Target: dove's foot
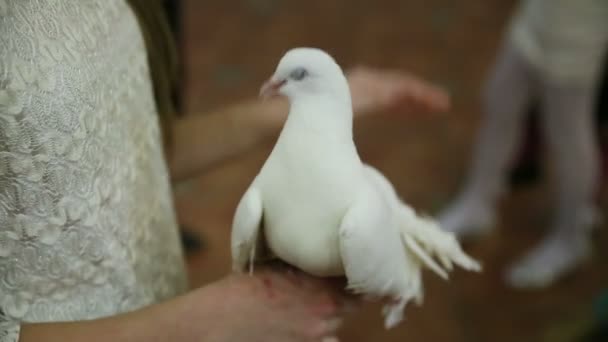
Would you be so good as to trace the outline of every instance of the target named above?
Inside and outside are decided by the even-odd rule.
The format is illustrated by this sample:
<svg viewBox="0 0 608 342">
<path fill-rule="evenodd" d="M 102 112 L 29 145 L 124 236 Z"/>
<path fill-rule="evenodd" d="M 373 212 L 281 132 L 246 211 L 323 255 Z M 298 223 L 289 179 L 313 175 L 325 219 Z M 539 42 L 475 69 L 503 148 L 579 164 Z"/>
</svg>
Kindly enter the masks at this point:
<svg viewBox="0 0 608 342">
<path fill-rule="evenodd" d="M 507 271 L 506 277 L 506 281 L 509 286 L 517 288 L 543 288 L 551 285 L 556 281 L 568 275 L 584 262 L 591 255 L 590 237 L 587 229 L 579 229 L 575 232 L 571 229 L 554 229 L 542 242 Z"/>
<path fill-rule="evenodd" d="M 480 196 L 464 195 L 458 199 L 439 215 L 439 222 L 442 229 L 453 233 L 459 238 L 475 237 L 487 234 L 493 230 L 495 223 L 496 215 L 494 206 L 488 201 L 483 200 Z"/>
</svg>

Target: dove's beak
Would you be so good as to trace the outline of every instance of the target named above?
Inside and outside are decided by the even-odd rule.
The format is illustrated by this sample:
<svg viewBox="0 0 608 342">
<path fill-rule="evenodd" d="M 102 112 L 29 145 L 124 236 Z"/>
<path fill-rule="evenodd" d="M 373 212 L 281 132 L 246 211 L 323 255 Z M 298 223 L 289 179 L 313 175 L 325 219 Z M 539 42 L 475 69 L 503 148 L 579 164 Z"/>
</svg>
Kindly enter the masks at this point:
<svg viewBox="0 0 608 342">
<path fill-rule="evenodd" d="M 286 83 L 286 80 L 272 78 L 263 84 L 260 90 L 259 96 L 264 99 L 267 99 L 278 96 L 280 88 Z"/>
</svg>

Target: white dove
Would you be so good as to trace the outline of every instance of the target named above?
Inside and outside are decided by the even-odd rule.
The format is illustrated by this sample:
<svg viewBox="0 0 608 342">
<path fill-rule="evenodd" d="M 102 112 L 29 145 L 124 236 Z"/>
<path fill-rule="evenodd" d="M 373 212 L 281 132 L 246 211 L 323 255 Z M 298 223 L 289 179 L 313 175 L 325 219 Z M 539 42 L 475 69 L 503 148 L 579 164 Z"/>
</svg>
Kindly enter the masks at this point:
<svg viewBox="0 0 608 342">
<path fill-rule="evenodd" d="M 290 100 L 290 112 L 282 131 L 270 155 L 237 206 L 233 223 L 231 241 L 233 268 L 236 272 L 251 269 L 262 242 L 273 256 L 312 275 L 321 277 L 346 276 L 349 290 L 368 296 L 392 299 L 384 308 L 385 328 L 391 328 L 401 321 L 406 304 L 413 299 L 420 305 L 423 293 L 421 274 L 424 265 L 445 279 L 454 262 L 467 270 L 480 271 L 480 265 L 464 253 L 452 234 L 441 230 L 432 219 L 420 217 L 400 200 L 391 184 L 380 172 L 361 162 L 353 140 L 352 127 L 353 116 L 349 86 L 340 67 L 331 56 L 321 50 L 313 48 L 295 48 L 285 54 L 272 77 L 260 90 L 263 97 L 282 94 Z"/>
</svg>

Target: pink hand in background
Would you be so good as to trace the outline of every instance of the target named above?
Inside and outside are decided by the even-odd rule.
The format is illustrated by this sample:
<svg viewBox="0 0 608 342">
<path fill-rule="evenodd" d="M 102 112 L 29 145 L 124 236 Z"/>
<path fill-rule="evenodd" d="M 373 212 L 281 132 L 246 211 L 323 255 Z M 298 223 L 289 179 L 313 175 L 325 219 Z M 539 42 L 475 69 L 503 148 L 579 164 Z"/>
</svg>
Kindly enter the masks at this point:
<svg viewBox="0 0 608 342">
<path fill-rule="evenodd" d="M 428 113 L 435 112 L 444 112 L 450 110 L 450 98 L 446 91 L 422 79 L 401 70 L 372 68 L 365 66 L 358 66 L 348 71 L 347 76 L 351 90 L 354 111 L 356 115 L 366 115 L 370 113 L 399 110 L 410 112 Z"/>
</svg>

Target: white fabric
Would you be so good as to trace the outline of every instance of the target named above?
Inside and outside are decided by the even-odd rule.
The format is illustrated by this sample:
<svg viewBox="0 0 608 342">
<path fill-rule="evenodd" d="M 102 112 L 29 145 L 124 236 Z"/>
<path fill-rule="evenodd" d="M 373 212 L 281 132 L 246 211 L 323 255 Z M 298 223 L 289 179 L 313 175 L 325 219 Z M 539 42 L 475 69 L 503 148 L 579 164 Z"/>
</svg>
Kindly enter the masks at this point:
<svg viewBox="0 0 608 342">
<path fill-rule="evenodd" d="M 588 85 L 594 82 L 601 67 L 608 42 L 608 1 L 604 0 L 522 0 L 511 24 L 510 37 L 517 50 L 547 77 L 557 83 L 578 83 L 582 85 Z"/>
<path fill-rule="evenodd" d="M 143 40 L 135 16 L 123 0 L 0 0 L 0 342 L 18 341 L 19 322 L 69 321 L 95 318 L 132 310 L 178 294 L 186 288 L 185 270 L 172 204 L 168 175 L 163 157 L 160 134 Z"/>
</svg>

